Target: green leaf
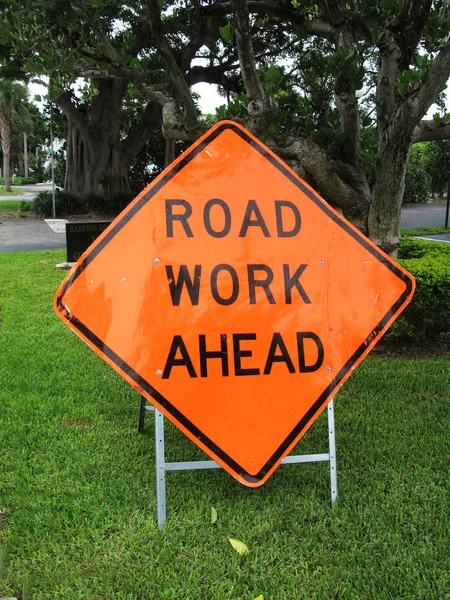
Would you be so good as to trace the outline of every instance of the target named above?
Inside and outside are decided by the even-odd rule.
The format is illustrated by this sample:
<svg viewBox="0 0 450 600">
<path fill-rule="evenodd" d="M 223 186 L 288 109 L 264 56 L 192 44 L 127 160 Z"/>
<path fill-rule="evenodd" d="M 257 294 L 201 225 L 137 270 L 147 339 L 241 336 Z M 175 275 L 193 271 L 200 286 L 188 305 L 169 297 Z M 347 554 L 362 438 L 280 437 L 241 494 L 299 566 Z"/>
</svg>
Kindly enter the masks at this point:
<svg viewBox="0 0 450 600">
<path fill-rule="evenodd" d="M 10 38 L 10 29 L 9 25 L 6 21 L 0 20 L 0 44 L 5 45 L 9 42 Z"/>
<path fill-rule="evenodd" d="M 224 41 L 228 43 L 231 41 L 232 37 L 232 27 L 231 22 L 228 22 L 226 26 L 222 27 L 219 28 L 220 34 Z"/>
<path fill-rule="evenodd" d="M 152 60 L 152 59 L 148 57 L 143 57 L 145 58 L 141 59 L 141 65 L 140 63 L 141 69 L 141 70 L 145 70 L 147 69 L 151 66 Z"/>
<path fill-rule="evenodd" d="M 249 552 L 248 547 L 242 542 L 238 540 L 232 538 L 228 538 L 230 543 L 235 550 L 241 555 L 246 554 Z"/>
<path fill-rule="evenodd" d="M 253 600 L 264 600 L 263 594 L 260 595 Z"/>
<path fill-rule="evenodd" d="M 25 65 L 20 69 L 27 73 L 37 73 L 41 71 L 41 65 L 35 61 L 31 60 L 33 59 L 28 59 Z"/>
<path fill-rule="evenodd" d="M 439 125 L 441 121 L 441 117 L 440 117 L 439 113 L 434 113 L 433 118 L 434 122 L 438 125 Z"/>
<path fill-rule="evenodd" d="M 278 124 L 276 123 L 270 123 L 267 129 L 269 135 L 274 135 L 278 130 Z"/>
<path fill-rule="evenodd" d="M 34 97 L 34 100 L 37 102 L 42 102 L 42 98 L 41 95 L 37 95 L 37 93 Z"/>
<path fill-rule="evenodd" d="M 158 0 L 159 9 L 162 11 L 164 7 L 165 1 L 166 0 Z"/>
<path fill-rule="evenodd" d="M 408 87 L 407 84 L 400 82 L 398 82 L 396 88 L 397 86 L 397 90 L 400 96 L 404 96 L 407 92 L 408 91 Z"/>
<path fill-rule="evenodd" d="M 217 520 L 217 512 L 215 508 L 213 507 L 211 507 L 211 516 L 210 520 L 211 524 L 215 523 Z"/>
</svg>

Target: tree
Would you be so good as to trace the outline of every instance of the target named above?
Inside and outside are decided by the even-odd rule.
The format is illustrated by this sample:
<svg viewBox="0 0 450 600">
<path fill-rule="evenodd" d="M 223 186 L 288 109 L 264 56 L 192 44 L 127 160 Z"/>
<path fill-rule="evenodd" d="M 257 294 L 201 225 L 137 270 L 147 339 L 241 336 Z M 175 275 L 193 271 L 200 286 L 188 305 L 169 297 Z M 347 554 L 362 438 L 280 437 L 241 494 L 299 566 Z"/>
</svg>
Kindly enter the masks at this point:
<svg viewBox="0 0 450 600">
<path fill-rule="evenodd" d="M 14 126 L 19 126 L 22 132 L 28 125 L 30 121 L 30 114 L 27 107 L 28 93 L 26 86 L 22 84 L 6 79 L 0 80 L 0 139 L 2 147 L 3 157 L 3 171 L 5 191 L 11 192 L 10 177 L 10 158 L 11 136 L 12 130 Z"/>
<path fill-rule="evenodd" d="M 449 127 L 441 123 L 421 121 L 444 87 L 450 74 L 450 43 L 448 36 L 450 25 L 448 10 L 443 3 L 417 0 L 387 1 L 377 6 L 372 3 L 342 2 L 338 0 L 329 0 L 313 6 L 295 1 L 288 24 L 298 23 L 298 28 L 315 36 L 310 43 L 315 47 L 318 38 L 323 38 L 330 45 L 328 71 L 333 76 L 334 108 L 330 107 L 340 122 L 333 141 L 327 148 L 311 135 L 286 134 L 272 140 L 271 146 L 281 155 L 296 162 L 298 170 L 320 189 L 327 199 L 341 206 L 345 215 L 387 252 L 395 252 L 400 239 L 399 226 L 401 205 L 409 150 L 412 142 L 449 136 Z M 249 113 L 257 130 L 264 128 L 268 120 L 273 121 L 279 111 L 263 88 L 253 56 L 250 14 L 263 8 L 263 3 L 232 0 L 235 35 L 244 83 L 249 99 Z M 364 86 L 374 86 L 373 110 L 376 115 L 376 149 L 372 171 L 369 175 L 363 167 L 361 129 L 363 113 L 355 92 Z M 273 19 L 287 11 L 280 3 L 270 3 L 270 10 L 264 2 L 266 15 Z M 418 48 L 424 48 L 425 56 L 418 53 Z"/>
<path fill-rule="evenodd" d="M 206 126 L 197 111 L 191 89 L 199 80 L 220 85 L 232 101 L 219 114 L 239 120 L 271 147 L 317 189 L 329 202 L 341 207 L 346 217 L 388 252 L 395 252 L 400 240 L 399 225 L 406 166 L 412 143 L 450 137 L 450 124 L 444 120 L 422 121 L 434 101 L 438 100 L 450 74 L 450 8 L 444 0 L 382 0 L 378 3 L 361 0 L 230 0 L 170 0 L 163 5 L 159 0 L 138 0 L 83 3 L 48 0 L 39 3 L 39 11 L 33 11 L 34 0 L 22 1 L 20 10 L 9 0 L 16 50 L 22 41 L 22 54 L 32 31 L 38 43 L 33 46 L 33 58 L 20 57 L 28 71 L 51 73 L 62 91 L 54 96 L 69 120 L 75 159 L 71 171 L 81 178 L 88 173 L 97 181 L 113 156 L 126 167 L 122 152 L 131 139 L 135 147 L 150 138 L 157 119 L 147 117 L 158 114 L 165 140 L 195 140 Z M 141 124 L 125 139 L 119 125 L 124 94 L 132 88 L 144 98 Z M 95 89 L 88 117 L 81 113 L 67 87 L 76 75 L 92 80 Z M 100 157 L 98 167 L 90 156 Z"/>
<path fill-rule="evenodd" d="M 3 2 L 6 8 L 4 26 L 8 27 L 12 55 L 27 74 L 46 74 L 52 78 L 50 90 L 52 98 L 64 113 L 68 121 L 66 190 L 74 192 L 114 194 L 129 191 L 128 173 L 131 163 L 154 133 L 155 129 L 161 127 L 163 108 L 172 125 L 178 124 L 177 108 L 186 104 L 186 122 L 189 127 L 198 119 L 195 103 L 186 85 L 181 89 L 166 67 L 164 56 L 171 54 L 164 45 L 165 53 L 161 53 L 150 26 L 149 15 L 150 9 L 145 2 L 125 4 L 119 1 L 82 3 L 47 0 L 39 4 L 39 11 L 35 11 L 35 0 L 28 0 L 19 5 L 13 1 Z M 141 102 L 139 116 L 130 129 L 123 116 L 123 105 L 130 93 Z M 184 49 L 179 41 L 181 55 L 177 57 L 187 68 L 203 43 L 196 32 L 197 40 Z M 82 101 L 73 93 L 73 80 L 84 76 L 91 94 Z M 218 82 L 231 63 L 212 73 Z M 194 74 L 191 83 L 202 80 L 202 69 Z M 173 40 L 183 34 L 174 27 L 172 32 Z M 183 123 L 179 121 L 179 130 L 183 130 Z M 170 140 L 168 150 L 174 145 Z"/>
</svg>

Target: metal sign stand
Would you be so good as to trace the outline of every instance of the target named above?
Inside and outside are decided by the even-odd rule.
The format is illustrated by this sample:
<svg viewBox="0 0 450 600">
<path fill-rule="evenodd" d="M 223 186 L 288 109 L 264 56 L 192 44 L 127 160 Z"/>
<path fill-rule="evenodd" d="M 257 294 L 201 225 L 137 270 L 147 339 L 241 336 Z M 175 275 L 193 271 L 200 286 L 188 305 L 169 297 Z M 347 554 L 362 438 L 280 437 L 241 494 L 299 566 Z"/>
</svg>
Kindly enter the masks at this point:
<svg viewBox="0 0 450 600">
<path fill-rule="evenodd" d="M 138 427 L 138 432 L 143 432 L 146 412 L 152 410 L 155 414 L 156 473 L 157 509 L 157 521 L 160 528 L 164 526 L 166 519 L 166 496 L 165 475 L 166 471 L 191 470 L 221 468 L 215 461 L 166 462 L 164 448 L 164 417 L 162 413 L 149 403 L 142 395 L 141 400 Z M 322 462 L 329 462 L 330 470 L 331 503 L 333 507 L 337 498 L 337 476 L 334 419 L 334 401 L 332 398 L 327 406 L 329 452 L 321 454 L 301 455 L 294 455 L 285 457 L 280 464 Z"/>
</svg>

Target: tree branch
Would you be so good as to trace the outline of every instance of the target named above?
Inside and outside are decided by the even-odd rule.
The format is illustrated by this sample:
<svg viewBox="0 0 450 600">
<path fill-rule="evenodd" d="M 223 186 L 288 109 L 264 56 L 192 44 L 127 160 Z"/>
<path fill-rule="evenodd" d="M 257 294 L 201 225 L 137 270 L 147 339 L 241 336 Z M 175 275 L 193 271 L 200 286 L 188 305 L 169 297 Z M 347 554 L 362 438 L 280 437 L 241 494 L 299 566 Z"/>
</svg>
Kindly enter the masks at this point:
<svg viewBox="0 0 450 600">
<path fill-rule="evenodd" d="M 180 140 L 194 142 L 206 129 L 206 127 L 187 128 L 177 117 L 177 105 L 174 98 L 167 93 L 155 90 L 143 85 L 142 89 L 150 99 L 160 105 L 162 109 L 162 129 L 163 135 L 166 140 Z"/>
<path fill-rule="evenodd" d="M 119 54 L 112 45 L 111 42 L 101 29 L 96 23 L 94 26 L 94 30 L 105 53 L 110 59 L 112 63 L 118 65 L 122 64 L 122 60 Z"/>
<path fill-rule="evenodd" d="M 149 9 L 150 23 L 156 45 L 166 62 L 171 83 L 178 94 L 185 107 L 187 123 L 188 127 L 195 127 L 197 123 L 197 115 L 195 105 L 192 96 L 181 71 L 175 59 L 171 49 L 162 31 L 162 26 L 161 15 L 158 3 L 158 0 L 148 0 L 147 5 Z"/>
<path fill-rule="evenodd" d="M 242 87 L 239 83 L 238 77 L 232 78 L 225 75 L 222 65 L 218 66 L 206 67 L 196 66 L 192 67 L 186 77 L 186 81 L 189 86 L 195 85 L 196 83 L 203 82 L 220 85 L 225 89 L 229 91 L 238 93 L 242 91 Z"/>
<path fill-rule="evenodd" d="M 439 53 L 434 59 L 425 78 L 420 87 L 407 101 L 410 105 L 412 110 L 412 116 L 417 123 L 424 116 L 439 94 L 445 87 L 450 75 L 450 38 L 448 38 L 445 44 Z"/>
<path fill-rule="evenodd" d="M 246 0 L 231 0 L 234 18 L 236 46 L 240 64 L 243 81 L 249 97 L 249 105 L 252 103 L 260 103 L 261 107 L 260 111 L 264 111 L 265 98 L 265 94 L 260 83 L 257 71 L 250 29 L 248 5 Z"/>
<path fill-rule="evenodd" d="M 398 66 L 400 71 L 408 69 L 421 38 L 423 31 L 428 19 L 432 4 L 432 0 L 405 0 L 403 6 L 402 10 L 397 20 L 391 27 L 396 39 L 396 41 L 401 53 Z"/>
<path fill-rule="evenodd" d="M 231 0 L 234 18 L 236 47 L 239 59 L 241 69 L 241 73 L 248 96 L 249 101 L 247 108 L 251 121 L 248 125 L 251 130 L 257 131 L 265 128 L 267 119 L 270 118 L 271 114 L 276 112 L 277 106 L 276 102 L 265 94 L 260 82 L 257 70 L 250 29 L 247 0 Z"/>
<path fill-rule="evenodd" d="M 343 209 L 345 216 L 349 219 L 363 231 L 367 231 L 367 223 L 362 215 L 367 216 L 370 203 L 370 190 L 363 171 L 343 162 L 331 161 L 326 151 L 322 148 L 311 138 L 290 137 L 285 140 L 278 139 L 267 141 L 268 145 L 280 156 L 288 162 L 295 161 L 300 176 L 306 179 L 327 201 L 339 206 Z"/>
<path fill-rule="evenodd" d="M 446 119 L 443 119 L 437 123 L 433 120 L 423 120 L 414 128 L 413 134 L 412 143 L 450 139 L 450 121 Z"/>
<path fill-rule="evenodd" d="M 152 71 L 142 72 L 129 67 L 109 65 L 107 68 L 101 69 L 80 69 L 73 74 L 77 77 L 103 79 L 109 78 L 114 79 L 123 79 L 138 84 L 143 84 L 153 82 L 155 73 Z"/>
<path fill-rule="evenodd" d="M 75 49 L 79 54 L 96 62 L 107 64 L 111 64 L 111 60 L 108 56 L 93 53 L 81 47 L 74 47 L 74 51 Z"/>
<path fill-rule="evenodd" d="M 252 14 L 270 15 L 282 18 L 284 22 L 294 26 L 294 28 L 308 34 L 323 37 L 332 40 L 334 36 L 334 29 L 330 23 L 322 19 L 307 19 L 299 12 L 290 8 L 288 4 L 276 3 L 268 1 L 258 0 L 247 0 L 248 11 Z M 207 13 L 214 11 L 215 14 L 220 11 L 224 13 L 232 12 L 232 2 L 228 1 L 216 2 L 208 7 L 203 7 L 202 11 Z"/>
<path fill-rule="evenodd" d="M 360 122 L 358 104 L 355 93 L 355 85 L 352 76 L 345 72 L 341 72 L 337 77 L 335 83 L 335 102 L 339 113 L 343 135 L 342 143 L 340 144 L 342 156 L 344 160 L 355 166 L 360 165 Z M 345 24 L 336 32 L 336 48 L 353 49 L 354 46 L 352 33 Z"/>
<path fill-rule="evenodd" d="M 134 38 L 126 49 L 125 54 L 129 56 L 137 56 L 142 49 L 146 46 L 146 44 L 151 36 L 151 31 L 147 20 L 142 18 L 136 25 L 134 29 Z"/>
<path fill-rule="evenodd" d="M 134 158 L 142 148 L 150 137 L 151 135 L 162 122 L 162 109 L 160 104 L 152 100 L 147 105 L 139 121 L 131 130 L 127 137 L 122 143 L 123 150 L 127 153 L 129 157 Z"/>
<path fill-rule="evenodd" d="M 189 42 L 181 54 L 180 61 L 180 66 L 181 70 L 185 73 L 189 68 L 193 59 L 194 59 L 197 52 L 203 46 L 204 42 L 201 40 L 196 39 Z"/>
<path fill-rule="evenodd" d="M 377 111 L 377 117 L 378 133 L 381 134 L 387 125 L 389 121 L 390 116 L 394 113 L 396 105 L 396 87 L 397 77 L 399 70 L 398 62 L 401 56 L 400 50 L 396 42 L 394 34 L 388 28 L 380 37 L 378 41 L 379 55 L 379 66 L 377 76 L 377 83 L 376 96 L 378 108 Z"/>
<path fill-rule="evenodd" d="M 379 134 L 383 133 L 384 129 L 389 125 L 389 121 L 399 107 L 399 100 L 396 87 L 398 74 L 409 68 L 411 61 L 419 43 L 431 9 L 432 0 L 405 0 L 399 17 L 383 32 L 378 41 L 378 46 L 380 54 L 378 74 L 377 78 L 378 128 Z M 426 112 L 426 110 L 419 116 L 415 116 L 416 122 L 420 120 Z M 415 109 L 420 112 L 418 105 Z M 402 107 L 400 100 L 400 111 Z"/>
<path fill-rule="evenodd" d="M 77 124 L 81 129 L 85 130 L 87 127 L 87 123 L 82 112 L 78 110 L 72 100 L 72 95 L 65 91 L 53 96 L 52 99 L 61 109 L 67 118 Z"/>
</svg>

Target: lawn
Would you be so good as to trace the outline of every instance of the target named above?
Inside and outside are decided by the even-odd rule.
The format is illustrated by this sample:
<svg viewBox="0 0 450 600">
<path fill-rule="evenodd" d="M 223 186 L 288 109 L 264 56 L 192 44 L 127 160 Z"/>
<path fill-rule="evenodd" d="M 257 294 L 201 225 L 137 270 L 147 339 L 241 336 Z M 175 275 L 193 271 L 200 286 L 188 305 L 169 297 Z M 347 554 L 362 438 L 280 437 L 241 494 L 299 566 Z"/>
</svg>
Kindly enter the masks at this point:
<svg viewBox="0 0 450 600">
<path fill-rule="evenodd" d="M 17 188 L 11 188 L 11 191 L 9 192 L 5 191 L 5 187 L 0 185 L 0 196 L 7 196 L 12 195 L 12 196 L 16 195 L 20 196 L 24 194 L 25 193 L 21 190 Z"/>
<path fill-rule="evenodd" d="M 401 230 L 402 235 L 417 236 L 425 235 L 448 234 L 450 233 L 450 228 L 446 228 L 445 226 L 432 226 L 430 227 L 421 227 L 413 229 L 407 229 Z"/>
<path fill-rule="evenodd" d="M 0 597 L 44 599 L 252 600 L 262 594 L 265 600 L 449 599 L 450 495 L 449 460 L 450 420 L 450 361 L 447 357 L 395 358 L 374 353 L 360 366 L 337 396 L 335 410 L 339 497 L 335 509 L 330 509 L 328 464 L 283 465 L 263 487 L 255 490 L 244 488 L 222 470 L 169 473 L 167 479 L 168 520 L 163 531 L 156 526 L 155 470 L 152 416 L 148 414 L 145 434 L 136 433 L 139 396 L 53 315 L 51 298 L 64 275 L 54 267 L 64 260 L 64 251 L 0 253 L 0 548 Z M 202 459 L 202 453 L 174 427 L 166 426 L 167 460 Z M 327 448 L 326 415 L 322 416 L 296 448 L 298 453 L 323 452 Z M 230 546 L 229 537 L 243 541 L 250 551 L 242 556 Z M 218 512 L 217 523 L 210 523 L 211 506 Z"/>
<path fill-rule="evenodd" d="M 30 215 L 29 211 L 23 212 L 22 207 L 23 201 L 15 200 L 7 200 L 3 201 L 0 201 L 0 218 L 5 219 L 12 218 L 16 218 Z M 28 209 L 28 202 L 26 205 Z M 31 208 L 31 202 L 30 204 L 29 208 Z"/>
</svg>

